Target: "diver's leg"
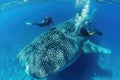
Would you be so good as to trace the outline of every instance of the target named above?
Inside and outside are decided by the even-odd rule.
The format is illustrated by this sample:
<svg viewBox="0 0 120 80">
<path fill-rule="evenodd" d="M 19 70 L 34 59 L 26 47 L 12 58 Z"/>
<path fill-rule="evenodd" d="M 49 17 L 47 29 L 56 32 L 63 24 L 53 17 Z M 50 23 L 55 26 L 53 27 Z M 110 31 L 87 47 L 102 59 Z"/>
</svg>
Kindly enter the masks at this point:
<svg viewBox="0 0 120 80">
<path fill-rule="evenodd" d="M 41 24 L 37 23 L 33 23 L 32 25 L 36 25 L 41 27 Z"/>
<path fill-rule="evenodd" d="M 27 25 L 36 25 L 40 27 L 43 27 L 45 25 L 41 23 L 36 23 L 26 22 Z"/>
</svg>

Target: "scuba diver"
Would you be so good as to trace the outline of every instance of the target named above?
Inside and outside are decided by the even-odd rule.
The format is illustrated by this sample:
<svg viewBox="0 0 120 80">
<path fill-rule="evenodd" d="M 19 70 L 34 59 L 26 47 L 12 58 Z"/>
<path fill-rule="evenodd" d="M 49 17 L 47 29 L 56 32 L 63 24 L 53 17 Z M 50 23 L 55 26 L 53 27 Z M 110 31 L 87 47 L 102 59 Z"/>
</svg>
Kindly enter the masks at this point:
<svg viewBox="0 0 120 80">
<path fill-rule="evenodd" d="M 40 27 L 44 27 L 50 25 L 50 24 L 54 25 L 52 18 L 53 17 L 45 17 L 43 21 L 40 23 L 32 23 L 26 22 L 27 25 L 36 25 Z"/>
<path fill-rule="evenodd" d="M 86 21 L 82 28 L 80 30 L 80 34 L 83 36 L 89 37 L 94 35 L 95 34 L 99 35 L 100 36 L 104 35 L 103 34 L 102 32 L 98 31 L 95 29 L 93 31 L 89 31 L 87 28 L 87 26 L 90 24 L 88 23 L 90 22 Z"/>
</svg>

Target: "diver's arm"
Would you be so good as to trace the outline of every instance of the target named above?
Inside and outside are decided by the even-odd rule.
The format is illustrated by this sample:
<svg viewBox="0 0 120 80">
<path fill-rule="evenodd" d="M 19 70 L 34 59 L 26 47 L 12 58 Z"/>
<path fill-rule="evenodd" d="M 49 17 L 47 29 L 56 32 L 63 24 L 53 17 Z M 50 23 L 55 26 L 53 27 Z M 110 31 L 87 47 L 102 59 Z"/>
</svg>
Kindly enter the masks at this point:
<svg viewBox="0 0 120 80">
<path fill-rule="evenodd" d="M 51 21 L 51 24 L 54 25 L 54 23 L 55 22 Z"/>
<path fill-rule="evenodd" d="M 38 25 L 36 26 L 42 27 L 46 25 L 43 23 L 33 23 L 33 25 Z"/>
<path fill-rule="evenodd" d="M 51 17 L 50 21 L 53 26 L 54 24 L 54 23 Z"/>
</svg>

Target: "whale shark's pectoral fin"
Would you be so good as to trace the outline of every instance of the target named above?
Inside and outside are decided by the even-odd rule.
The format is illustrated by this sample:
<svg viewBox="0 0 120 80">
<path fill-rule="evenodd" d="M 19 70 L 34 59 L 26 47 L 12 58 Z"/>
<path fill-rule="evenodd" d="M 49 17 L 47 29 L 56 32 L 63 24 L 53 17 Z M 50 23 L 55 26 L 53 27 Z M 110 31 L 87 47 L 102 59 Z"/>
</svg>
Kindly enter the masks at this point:
<svg viewBox="0 0 120 80">
<path fill-rule="evenodd" d="M 95 44 L 88 40 L 87 41 L 83 43 L 82 49 L 84 53 L 93 53 L 91 52 L 96 53 L 100 53 L 107 54 L 111 54 L 111 50 L 104 48 Z"/>
</svg>

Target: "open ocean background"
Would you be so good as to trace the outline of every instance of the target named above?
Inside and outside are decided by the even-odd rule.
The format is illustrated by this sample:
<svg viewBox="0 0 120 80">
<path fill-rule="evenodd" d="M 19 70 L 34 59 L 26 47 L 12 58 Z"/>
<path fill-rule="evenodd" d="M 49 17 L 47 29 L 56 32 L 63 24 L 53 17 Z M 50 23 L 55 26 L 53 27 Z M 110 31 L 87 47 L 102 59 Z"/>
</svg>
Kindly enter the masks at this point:
<svg viewBox="0 0 120 80">
<path fill-rule="evenodd" d="M 45 18 L 43 17 L 49 16 L 53 17 L 53 20 L 55 25 L 71 18 L 75 16 L 78 11 L 83 7 L 81 6 L 76 9 L 75 4 L 75 0 L 64 0 L 62 1 L 58 0 L 48 1 L 34 0 L 30 2 L 23 3 L 22 0 L 16 0 L 17 2 L 14 0 L 0 0 L 0 80 L 35 80 L 26 74 L 20 65 L 16 57 L 20 50 L 31 41 L 40 34 L 44 32 L 49 29 L 50 29 L 50 26 L 43 28 L 42 28 L 35 26 L 29 26 L 24 23 L 27 22 L 40 22 Z M 95 0 L 92 4 L 96 6 L 97 10 L 95 14 L 91 28 L 95 28 L 103 32 L 103 36 L 101 37 L 96 35 L 90 38 L 91 41 L 104 47 L 111 49 L 112 53 L 112 54 L 108 55 L 100 54 L 84 54 L 72 65 L 57 74 L 53 75 L 47 79 L 42 79 L 45 80 L 120 80 L 120 3 L 112 4 L 113 5 L 103 3 L 95 2 Z"/>
</svg>

